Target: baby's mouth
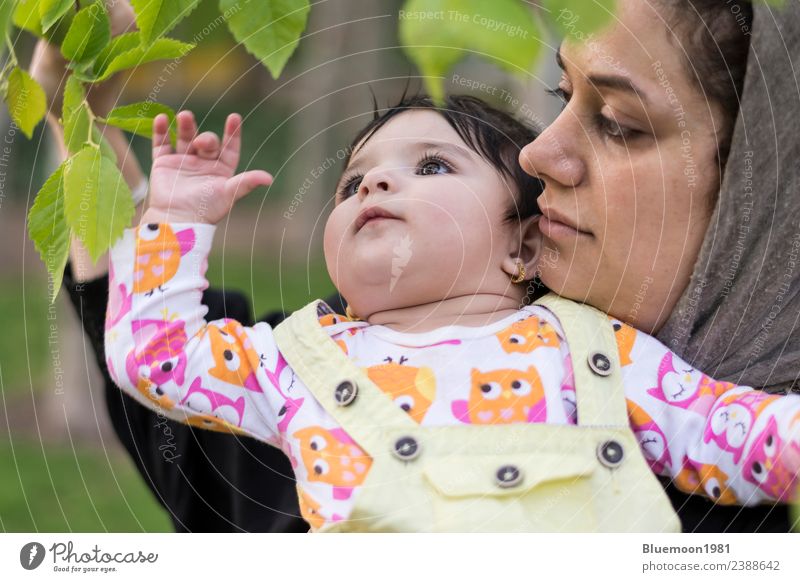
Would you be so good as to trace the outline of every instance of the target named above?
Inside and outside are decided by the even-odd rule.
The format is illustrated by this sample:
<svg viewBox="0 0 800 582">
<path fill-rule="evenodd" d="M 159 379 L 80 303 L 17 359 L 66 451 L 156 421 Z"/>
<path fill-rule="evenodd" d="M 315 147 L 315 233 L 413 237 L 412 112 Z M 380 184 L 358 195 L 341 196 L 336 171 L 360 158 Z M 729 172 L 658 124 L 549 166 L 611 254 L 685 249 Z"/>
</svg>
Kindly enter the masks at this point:
<svg viewBox="0 0 800 582">
<path fill-rule="evenodd" d="M 369 223 L 380 222 L 387 220 L 398 220 L 399 218 L 390 212 L 378 206 L 372 206 L 363 210 L 358 216 L 355 222 L 355 228 L 356 232 L 360 231 L 363 227 Z"/>
</svg>

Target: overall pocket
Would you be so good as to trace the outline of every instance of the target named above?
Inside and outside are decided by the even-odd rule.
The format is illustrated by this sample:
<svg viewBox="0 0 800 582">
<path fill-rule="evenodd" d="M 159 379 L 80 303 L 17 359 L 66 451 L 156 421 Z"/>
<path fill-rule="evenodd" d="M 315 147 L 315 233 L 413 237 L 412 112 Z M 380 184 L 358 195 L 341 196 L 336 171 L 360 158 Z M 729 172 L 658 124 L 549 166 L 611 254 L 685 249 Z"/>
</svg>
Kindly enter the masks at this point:
<svg viewBox="0 0 800 582">
<path fill-rule="evenodd" d="M 423 474 L 432 500 L 434 531 L 490 531 L 494 532 L 543 531 L 595 531 L 598 525 L 593 498 L 592 477 L 597 467 L 596 456 L 588 454 L 455 455 L 429 460 L 423 468 Z"/>
</svg>

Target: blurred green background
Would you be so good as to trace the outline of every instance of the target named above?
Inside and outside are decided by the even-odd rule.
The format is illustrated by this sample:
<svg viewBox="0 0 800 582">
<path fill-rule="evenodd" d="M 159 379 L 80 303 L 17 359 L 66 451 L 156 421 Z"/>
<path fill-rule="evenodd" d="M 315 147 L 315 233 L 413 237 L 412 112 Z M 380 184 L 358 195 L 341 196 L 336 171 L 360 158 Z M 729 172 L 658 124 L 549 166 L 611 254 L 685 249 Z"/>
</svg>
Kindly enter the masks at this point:
<svg viewBox="0 0 800 582">
<path fill-rule="evenodd" d="M 353 1 L 335 0 L 313 4 L 305 37 L 279 80 L 273 80 L 259 63 L 235 44 L 224 24 L 212 25 L 219 15 L 216 0 L 206 0 L 170 35 L 199 45 L 175 68 L 162 61 L 140 69 L 127 78 L 120 105 L 153 98 L 176 109 L 192 108 L 202 129 L 220 132 L 226 114 L 238 110 L 245 118 L 241 168 L 264 168 L 275 175 L 275 183 L 240 202 L 218 233 L 208 275 L 213 286 L 243 291 L 250 297 L 255 315 L 278 309 L 291 311 L 333 291 L 321 254 L 321 236 L 333 188 L 341 170 L 341 152 L 359 128 L 372 118 L 374 100 L 382 107 L 397 101 L 404 91 L 419 92 L 421 84 L 416 71 L 397 46 L 397 14 L 402 0 Z M 63 292 L 52 309 L 48 304 L 45 270 L 25 231 L 25 216 L 36 192 L 59 161 L 51 134 L 41 125 L 30 142 L 16 132 L 0 203 L 0 231 L 4 252 L 0 254 L 0 371 L 0 487 L 0 531 L 171 531 L 170 524 L 109 427 L 102 387 L 76 315 Z M 545 101 L 541 80 L 529 85 L 510 78 L 490 66 L 468 58 L 455 72 L 513 94 L 532 111 L 557 110 L 557 102 Z M 28 64 L 35 40 L 25 32 L 12 39 L 23 66 Z M 150 160 L 149 142 L 135 137 L 131 148 L 146 170 Z M 56 388 L 56 354 L 64 371 L 64 391 Z M 0 133 L 10 138 L 7 111 L 0 112 Z M 331 157 L 335 167 L 320 174 L 315 170 Z M 57 323 L 57 337 L 49 337 L 51 323 Z M 478 95 L 490 101 L 498 99 L 487 93 Z M 464 92 L 463 87 L 450 86 L 451 91 Z"/>
</svg>

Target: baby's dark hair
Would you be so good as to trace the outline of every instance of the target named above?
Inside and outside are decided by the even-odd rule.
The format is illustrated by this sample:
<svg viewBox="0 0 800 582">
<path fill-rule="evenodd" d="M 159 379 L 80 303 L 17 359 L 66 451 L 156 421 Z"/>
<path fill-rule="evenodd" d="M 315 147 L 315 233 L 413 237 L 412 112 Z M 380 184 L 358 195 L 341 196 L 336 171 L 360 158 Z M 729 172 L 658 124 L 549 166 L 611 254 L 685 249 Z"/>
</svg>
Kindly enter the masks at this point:
<svg viewBox="0 0 800 582">
<path fill-rule="evenodd" d="M 408 97 L 404 94 L 398 103 L 382 110 L 375 104 L 373 119 L 353 138 L 345 163 L 346 167 L 357 144 L 370 139 L 372 135 L 398 114 L 415 109 L 429 109 L 441 115 L 469 147 L 495 168 L 509 181 L 516 191 L 514 201 L 504 217 L 505 222 L 512 223 L 539 214 L 537 199 L 543 190 L 542 182 L 523 171 L 518 161 L 519 151 L 538 136 L 538 132 L 509 114 L 494 107 L 476 97 L 464 95 L 453 95 L 446 98 L 442 106 L 438 106 L 428 97 L 423 95 Z"/>
</svg>

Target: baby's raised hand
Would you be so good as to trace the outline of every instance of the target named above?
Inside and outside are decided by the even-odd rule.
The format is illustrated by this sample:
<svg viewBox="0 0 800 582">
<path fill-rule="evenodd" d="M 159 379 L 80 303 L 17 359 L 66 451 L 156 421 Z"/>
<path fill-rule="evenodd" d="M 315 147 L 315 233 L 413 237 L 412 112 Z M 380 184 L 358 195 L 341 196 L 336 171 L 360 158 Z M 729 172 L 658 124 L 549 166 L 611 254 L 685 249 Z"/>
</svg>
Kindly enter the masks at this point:
<svg viewBox="0 0 800 582">
<path fill-rule="evenodd" d="M 182 111 L 177 116 L 177 142 L 174 150 L 170 143 L 168 129 L 168 116 L 161 114 L 155 118 L 153 124 L 153 162 L 150 178 L 149 206 L 142 219 L 146 223 L 169 222 L 198 222 L 216 224 L 229 213 L 234 203 L 258 186 L 272 184 L 272 176 L 267 172 L 256 170 L 235 174 L 240 155 L 242 119 L 238 114 L 230 114 L 226 120 L 222 143 L 214 132 L 197 133 L 197 127 L 193 114 L 189 111 Z"/>
</svg>

